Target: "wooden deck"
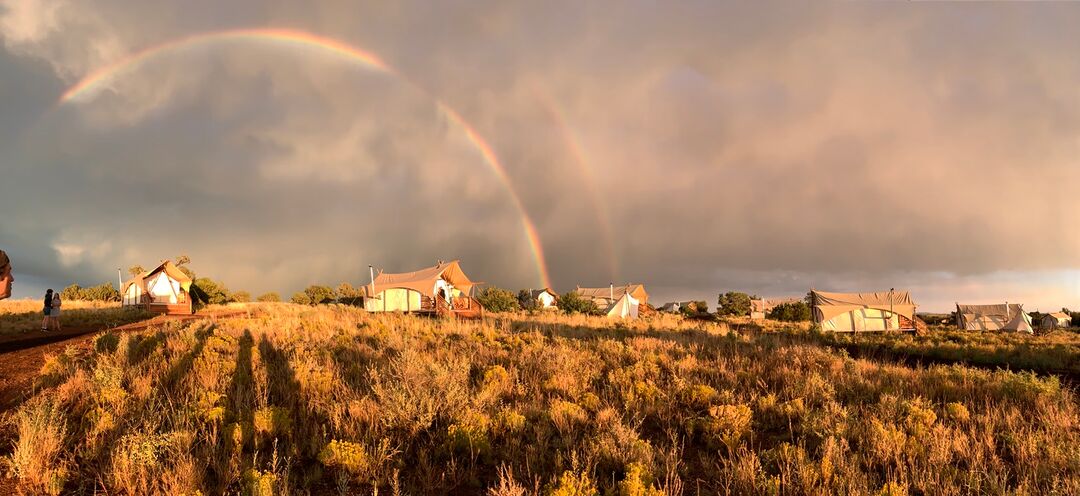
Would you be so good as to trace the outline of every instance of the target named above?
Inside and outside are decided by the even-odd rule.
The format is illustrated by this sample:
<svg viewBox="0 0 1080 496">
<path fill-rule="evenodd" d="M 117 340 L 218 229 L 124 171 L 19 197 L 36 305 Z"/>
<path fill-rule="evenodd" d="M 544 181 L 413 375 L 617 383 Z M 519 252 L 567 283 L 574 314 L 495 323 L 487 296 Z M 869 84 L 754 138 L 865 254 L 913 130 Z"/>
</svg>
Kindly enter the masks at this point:
<svg viewBox="0 0 1080 496">
<path fill-rule="evenodd" d="M 156 315 L 192 315 L 195 313 L 189 301 L 184 303 L 170 304 L 151 304 L 147 303 L 139 305 L 148 311 Z"/>
</svg>

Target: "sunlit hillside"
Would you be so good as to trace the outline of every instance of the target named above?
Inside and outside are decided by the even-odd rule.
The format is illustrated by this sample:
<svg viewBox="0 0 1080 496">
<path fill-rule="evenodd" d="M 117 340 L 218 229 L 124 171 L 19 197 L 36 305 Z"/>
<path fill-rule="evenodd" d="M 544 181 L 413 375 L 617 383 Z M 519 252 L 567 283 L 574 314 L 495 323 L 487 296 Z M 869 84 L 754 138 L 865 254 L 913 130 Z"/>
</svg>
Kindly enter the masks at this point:
<svg viewBox="0 0 1080 496">
<path fill-rule="evenodd" d="M 975 493 L 1074 494 L 1080 491 L 1080 416 L 1076 394 L 1052 378 L 955 366 L 916 368 L 854 359 L 791 333 L 739 334 L 726 325 L 697 323 L 670 316 L 623 325 L 597 318 L 515 314 L 474 322 L 369 314 L 350 307 L 267 304 L 245 317 L 162 326 L 135 333 L 107 333 L 45 360 L 34 395 L 11 415 L 15 448 L 7 461 L 20 489 L 33 493 L 186 494 L 431 494 L 552 495 L 801 494 L 962 494 Z"/>
</svg>

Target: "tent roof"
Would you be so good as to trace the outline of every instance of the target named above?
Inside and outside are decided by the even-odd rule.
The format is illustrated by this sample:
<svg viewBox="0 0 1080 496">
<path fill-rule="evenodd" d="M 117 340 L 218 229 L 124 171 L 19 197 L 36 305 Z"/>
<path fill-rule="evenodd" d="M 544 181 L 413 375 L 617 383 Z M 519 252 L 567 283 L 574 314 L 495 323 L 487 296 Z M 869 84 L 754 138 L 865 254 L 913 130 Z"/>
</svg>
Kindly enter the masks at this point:
<svg viewBox="0 0 1080 496">
<path fill-rule="evenodd" d="M 1015 315 L 1023 311 L 1023 305 L 1015 303 L 1004 304 L 962 304 L 956 303 L 957 311 L 962 314 L 986 316 L 996 316 L 1007 317 Z"/>
<path fill-rule="evenodd" d="M 907 291 L 892 291 L 853 293 L 837 293 L 812 290 L 812 296 L 813 306 L 821 312 L 823 321 L 854 310 L 868 308 L 889 311 L 913 320 L 916 305 Z"/>
<path fill-rule="evenodd" d="M 441 262 L 434 266 L 411 272 L 401 273 L 386 273 L 380 272 L 376 277 L 374 283 L 376 293 L 383 289 L 394 288 L 401 288 L 414 290 L 423 294 L 431 294 L 434 290 L 435 284 L 438 279 L 444 279 L 453 286 L 467 293 L 470 288 L 476 284 L 465 275 L 460 267 L 459 261 L 455 260 L 450 262 Z"/>
<path fill-rule="evenodd" d="M 542 294 L 546 292 L 554 296 L 559 296 L 554 291 L 549 288 L 544 288 L 542 289 L 534 289 L 530 290 L 531 298 L 538 298 Z"/>
<path fill-rule="evenodd" d="M 131 284 L 137 284 L 144 292 L 147 291 L 146 281 L 159 273 L 164 272 L 172 279 L 180 283 L 181 287 L 185 292 L 189 291 L 193 280 L 170 260 L 165 260 L 157 267 L 131 279 L 125 282 L 121 289 L 121 293 L 125 292 Z"/>
<path fill-rule="evenodd" d="M 1071 315 L 1067 314 L 1063 312 L 1053 312 L 1046 315 L 1059 319 L 1071 319 Z"/>
<path fill-rule="evenodd" d="M 623 294 L 629 293 L 636 298 L 641 299 L 648 298 L 643 284 L 628 284 L 623 286 L 617 285 L 614 286 L 613 295 L 616 300 L 620 298 Z M 611 287 L 593 288 L 585 288 L 578 286 L 575 291 L 582 297 L 593 298 L 600 298 L 609 299 L 613 296 Z"/>
</svg>

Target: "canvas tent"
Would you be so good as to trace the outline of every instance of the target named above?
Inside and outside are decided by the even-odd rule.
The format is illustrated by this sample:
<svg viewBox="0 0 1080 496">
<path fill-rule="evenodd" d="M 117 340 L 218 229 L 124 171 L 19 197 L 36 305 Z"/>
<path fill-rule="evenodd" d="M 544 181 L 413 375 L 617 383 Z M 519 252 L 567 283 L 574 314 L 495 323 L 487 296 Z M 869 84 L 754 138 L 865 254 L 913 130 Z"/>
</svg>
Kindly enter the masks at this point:
<svg viewBox="0 0 1080 496">
<path fill-rule="evenodd" d="M 678 301 L 674 302 L 669 302 L 664 304 L 656 310 L 661 312 L 672 313 L 679 313 L 682 308 L 686 305 L 690 303 L 689 301 Z"/>
<path fill-rule="evenodd" d="M 364 309 L 373 312 L 410 312 L 431 313 L 442 312 L 463 313 L 479 313 L 481 309 L 477 303 L 468 296 L 472 288 L 476 283 L 469 279 L 461 269 L 459 261 L 439 262 L 435 266 L 404 273 L 379 273 L 371 284 L 365 287 Z"/>
<path fill-rule="evenodd" d="M 1022 304 L 1012 304 L 1006 303 L 1000 304 L 980 305 L 962 304 L 956 303 L 956 315 L 958 328 L 964 330 L 1015 331 L 1033 333 L 1030 316 L 1024 311 Z"/>
<path fill-rule="evenodd" d="M 844 332 L 880 331 L 893 330 L 916 330 L 915 310 L 916 305 L 907 291 L 893 291 L 858 293 L 837 293 L 812 290 L 813 321 L 825 331 Z"/>
<path fill-rule="evenodd" d="M 790 297 L 786 298 L 763 298 L 751 300 L 751 319 L 756 320 L 761 320 L 765 319 L 769 311 L 782 304 L 799 302 L 804 299 L 800 297 Z"/>
<path fill-rule="evenodd" d="M 1040 321 L 1040 327 L 1044 329 L 1050 330 L 1062 328 L 1066 328 L 1071 326 L 1071 315 L 1063 312 L 1056 312 L 1043 315 Z"/>
<path fill-rule="evenodd" d="M 194 310 L 191 294 L 192 279 L 177 267 L 173 262 L 166 260 L 155 268 L 142 274 L 136 276 L 124 283 L 121 289 L 122 301 L 122 306 L 129 307 L 143 307 L 152 312 L 171 315 L 193 314 Z"/>
<path fill-rule="evenodd" d="M 579 296 L 593 301 L 601 310 L 605 316 L 616 318 L 629 318 L 633 319 L 638 317 L 642 306 L 646 304 L 648 296 L 642 284 L 632 284 L 624 286 L 611 286 L 604 288 L 587 288 L 577 287 L 576 291 Z"/>
<path fill-rule="evenodd" d="M 534 290 L 530 290 L 530 296 L 532 300 L 536 301 L 539 309 L 551 309 L 556 308 L 556 305 L 558 296 L 554 291 L 549 288 L 543 288 L 545 289 Z"/>
<path fill-rule="evenodd" d="M 11 273 L 12 271 L 9 257 L 7 255 L 3 250 L 0 250 L 0 300 L 10 298 L 12 286 L 14 279 Z"/>
</svg>

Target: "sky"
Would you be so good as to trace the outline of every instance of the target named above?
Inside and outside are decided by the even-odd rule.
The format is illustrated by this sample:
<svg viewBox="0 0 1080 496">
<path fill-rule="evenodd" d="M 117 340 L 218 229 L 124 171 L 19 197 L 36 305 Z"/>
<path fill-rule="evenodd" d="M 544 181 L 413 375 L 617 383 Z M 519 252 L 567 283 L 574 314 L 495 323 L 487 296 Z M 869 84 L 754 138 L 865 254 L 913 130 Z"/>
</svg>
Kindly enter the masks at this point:
<svg viewBox="0 0 1080 496">
<path fill-rule="evenodd" d="M 550 284 L 561 293 L 582 286 L 644 282 L 654 303 L 698 298 L 715 305 L 717 293 L 735 290 L 766 296 L 801 295 L 811 288 L 838 291 L 910 290 L 923 311 L 945 311 L 955 303 L 1021 302 L 1030 310 L 1080 309 L 1080 48 L 1080 4 L 667 2 L 625 1 L 468 2 L 0 0 L 0 245 L 14 261 L 15 297 L 35 296 L 46 288 L 117 280 L 116 269 L 188 254 L 194 270 L 239 291 L 292 293 L 310 284 L 367 283 L 369 264 L 388 272 L 406 271 L 457 258 L 475 281 L 516 289 Z M 222 36 L 237 30 L 286 32 L 320 42 L 305 44 L 262 35 Z M 92 84 L 61 101 L 88 76 Z"/>
</svg>

